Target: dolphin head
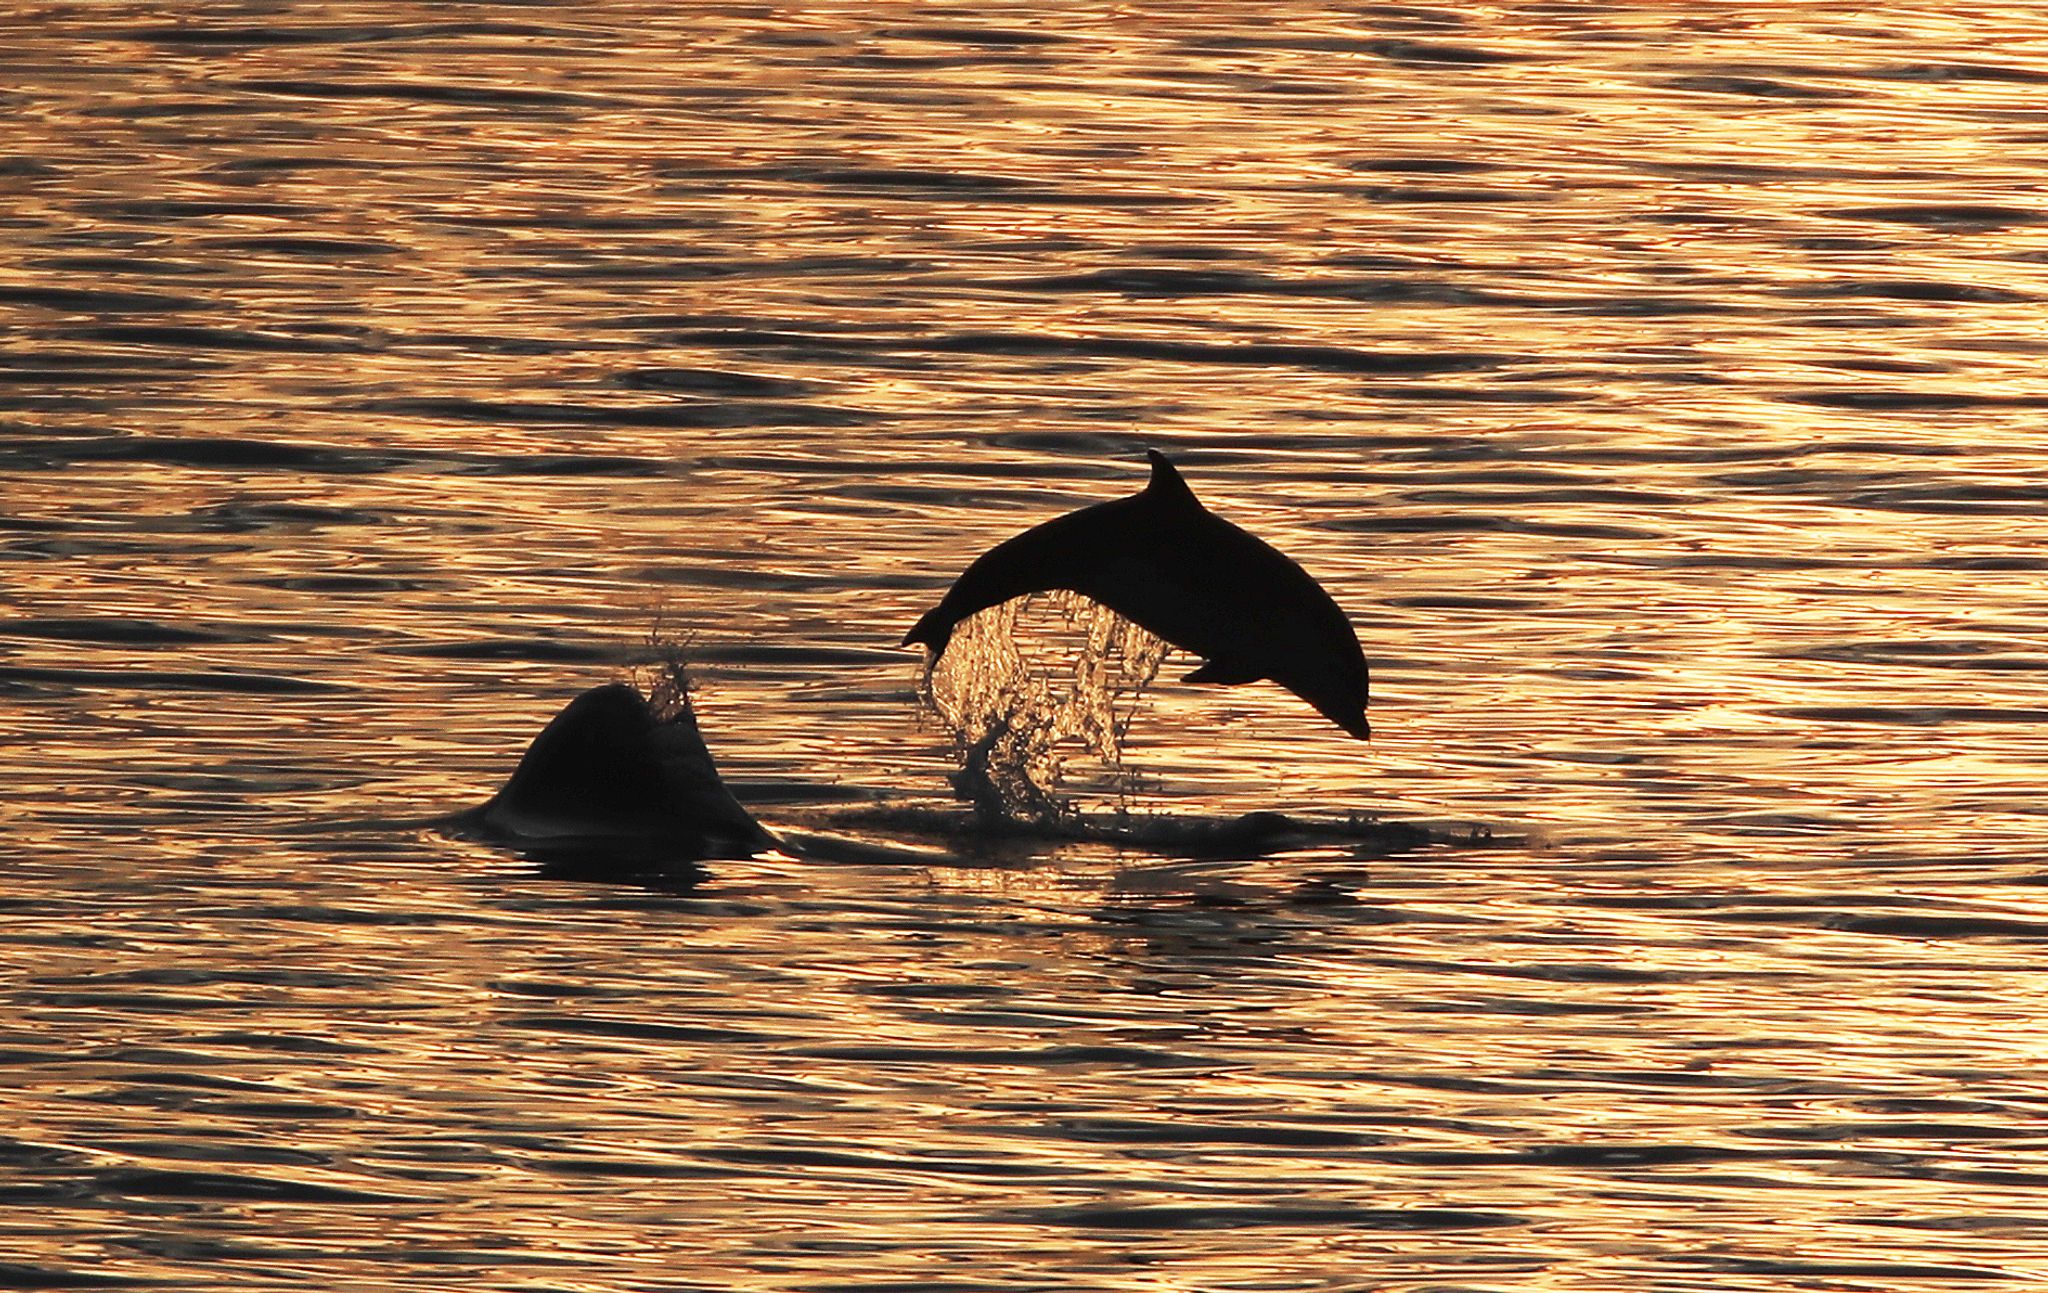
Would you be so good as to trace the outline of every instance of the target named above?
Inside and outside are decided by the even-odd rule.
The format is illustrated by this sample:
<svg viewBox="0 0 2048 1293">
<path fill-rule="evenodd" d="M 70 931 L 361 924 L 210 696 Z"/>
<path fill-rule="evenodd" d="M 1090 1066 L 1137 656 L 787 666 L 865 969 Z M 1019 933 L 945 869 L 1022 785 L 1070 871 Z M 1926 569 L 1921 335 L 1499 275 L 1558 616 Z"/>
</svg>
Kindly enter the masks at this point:
<svg viewBox="0 0 2048 1293">
<path fill-rule="evenodd" d="M 1364 705 L 1362 701 L 1353 709 L 1344 711 L 1318 706 L 1319 711 L 1329 718 L 1350 735 L 1361 740 L 1370 740 L 1371 730 L 1364 711 Z"/>
<path fill-rule="evenodd" d="M 1350 735 L 1361 740 L 1370 739 L 1370 726 L 1366 716 L 1368 693 L 1368 678 L 1366 666 L 1361 656 L 1354 661 L 1338 657 L 1331 661 L 1339 667 L 1314 669 L 1313 676 L 1290 680 L 1277 680 L 1307 701 L 1321 714 Z M 1355 638 L 1348 644 L 1355 653 L 1357 649 Z"/>
<path fill-rule="evenodd" d="M 948 617 L 948 608 L 941 606 L 927 612 L 903 638 L 901 645 L 924 644 L 931 649 L 930 659 L 936 661 L 945 651 L 950 639 L 954 620 Z"/>
<path fill-rule="evenodd" d="M 1320 714 L 1356 739 L 1370 739 L 1370 727 L 1366 714 L 1369 698 L 1369 670 L 1361 645 L 1345 614 L 1317 587 L 1320 604 L 1302 605 L 1300 617 L 1287 624 L 1285 639 L 1288 650 L 1278 657 L 1278 666 L 1266 676 L 1304 700 Z"/>
</svg>

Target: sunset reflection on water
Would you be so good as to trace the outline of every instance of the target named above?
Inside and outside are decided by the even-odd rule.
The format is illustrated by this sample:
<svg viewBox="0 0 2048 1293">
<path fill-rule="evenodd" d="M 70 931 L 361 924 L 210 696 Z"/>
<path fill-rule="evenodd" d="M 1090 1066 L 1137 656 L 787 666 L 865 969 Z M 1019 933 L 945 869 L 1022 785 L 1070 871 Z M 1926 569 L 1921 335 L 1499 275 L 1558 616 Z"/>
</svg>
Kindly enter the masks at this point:
<svg viewBox="0 0 2048 1293">
<path fill-rule="evenodd" d="M 46 5 L 7 27 L 0 216 L 0 779 L 9 851 L 0 1146 L 8 1281 L 619 1289 L 1900 1289 L 2042 1282 L 2041 782 L 2048 763 L 2042 546 L 2048 32 L 2026 6 L 1855 14 L 1824 6 L 708 6 Z M 1373 668 L 1372 742 L 1353 742 L 1277 687 L 1187 688 L 1169 658 L 1125 750 L 1144 813 L 1375 815 L 1473 833 L 1470 843 L 1370 858 L 1330 841 L 1267 857 L 1203 857 L 848 826 L 874 860 L 720 862 L 695 886 L 581 886 L 429 824 L 486 796 L 563 702 L 685 643 L 706 738 L 735 789 L 769 825 L 947 797 L 947 734 L 919 706 L 904 631 L 974 554 L 1040 520 L 1142 487 L 1146 446 L 1169 451 L 1206 504 L 1300 560 L 1351 614 Z"/>
</svg>

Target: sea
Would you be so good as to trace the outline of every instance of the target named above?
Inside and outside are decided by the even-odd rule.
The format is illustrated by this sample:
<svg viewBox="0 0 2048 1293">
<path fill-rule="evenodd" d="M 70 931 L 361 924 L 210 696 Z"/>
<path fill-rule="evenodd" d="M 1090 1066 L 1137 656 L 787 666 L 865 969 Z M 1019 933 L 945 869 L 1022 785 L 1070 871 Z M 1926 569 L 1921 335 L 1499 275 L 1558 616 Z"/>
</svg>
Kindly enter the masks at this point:
<svg viewBox="0 0 2048 1293">
<path fill-rule="evenodd" d="M 2026 3 L 1554 0 L 1483 3 L 485 3 L 37 0 L 0 20 L 0 1191 L 0 1283 L 15 1288 L 717 1293 L 1777 1293 L 2048 1288 L 2048 10 Z M 1168 454 L 1207 507 L 1295 558 L 1348 613 L 1372 668 L 1371 740 L 1350 738 L 1276 685 L 1189 686 L 1182 652 L 1124 704 L 1114 763 L 1074 747 L 1069 781 L 1119 821 L 1208 823 L 1252 813 L 1416 829 L 1218 849 L 991 824 L 957 802 L 962 751 L 901 637 L 978 552 L 1043 520 L 1144 487 L 1148 448 Z M 681 654 L 712 757 L 761 822 L 861 845 L 719 860 L 664 880 L 565 879 L 516 846 L 452 832 L 564 703 Z M 1014 639 L 1056 689 L 1075 650 Z"/>
</svg>

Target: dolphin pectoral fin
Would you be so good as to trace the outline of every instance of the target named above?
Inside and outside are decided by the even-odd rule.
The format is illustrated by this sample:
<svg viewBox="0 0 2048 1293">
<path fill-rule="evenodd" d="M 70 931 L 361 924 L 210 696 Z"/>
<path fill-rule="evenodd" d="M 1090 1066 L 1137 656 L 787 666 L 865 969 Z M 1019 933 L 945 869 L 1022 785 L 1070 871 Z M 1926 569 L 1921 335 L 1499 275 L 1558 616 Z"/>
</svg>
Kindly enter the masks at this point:
<svg viewBox="0 0 2048 1293">
<path fill-rule="evenodd" d="M 1182 678 L 1182 682 L 1192 684 L 1207 684 L 1225 686 L 1238 685 L 1260 680 L 1265 675 L 1254 666 L 1220 660 L 1210 660 Z"/>
</svg>

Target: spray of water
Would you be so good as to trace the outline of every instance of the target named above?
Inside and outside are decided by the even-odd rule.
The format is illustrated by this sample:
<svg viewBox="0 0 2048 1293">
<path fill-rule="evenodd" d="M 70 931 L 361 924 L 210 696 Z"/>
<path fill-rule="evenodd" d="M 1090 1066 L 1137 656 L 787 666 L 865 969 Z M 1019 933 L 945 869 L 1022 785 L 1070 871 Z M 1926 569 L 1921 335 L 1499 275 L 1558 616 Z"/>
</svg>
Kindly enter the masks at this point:
<svg viewBox="0 0 2048 1293">
<path fill-rule="evenodd" d="M 1143 691 L 1157 673 L 1169 647 L 1165 642 L 1099 604 L 1071 593 L 1049 593 L 1005 603 L 958 624 L 943 658 L 926 668 L 919 687 L 923 700 L 949 730 L 961 767 L 952 779 L 956 793 L 989 822 L 1048 825 L 1077 813 L 1076 787 L 1112 794 L 1121 808 L 1133 785 L 1123 760 L 1124 738 Z M 1084 772 L 1079 763 L 1084 755 L 1093 766 Z"/>
<path fill-rule="evenodd" d="M 687 715 L 694 726 L 690 700 L 693 684 L 689 664 L 695 645 L 695 635 L 672 627 L 665 612 L 657 608 L 654 620 L 647 633 L 645 643 L 648 658 L 634 668 L 631 681 L 641 690 L 657 720 L 666 724 Z"/>
</svg>

